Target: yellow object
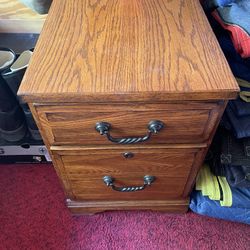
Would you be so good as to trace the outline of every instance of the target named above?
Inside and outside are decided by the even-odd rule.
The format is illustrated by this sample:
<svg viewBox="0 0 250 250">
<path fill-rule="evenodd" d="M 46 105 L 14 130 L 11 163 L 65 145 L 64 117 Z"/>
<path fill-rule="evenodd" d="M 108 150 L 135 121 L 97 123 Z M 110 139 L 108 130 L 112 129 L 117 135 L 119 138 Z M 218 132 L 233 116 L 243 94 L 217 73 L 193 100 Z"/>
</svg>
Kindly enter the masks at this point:
<svg viewBox="0 0 250 250">
<path fill-rule="evenodd" d="M 247 81 L 239 78 L 236 78 L 237 82 L 239 86 L 244 87 L 250 88 L 250 82 Z"/>
<path fill-rule="evenodd" d="M 203 196 L 208 196 L 210 199 L 215 200 L 220 200 L 220 193 L 219 184 L 217 180 L 216 176 L 212 175 L 212 174 L 208 165 L 204 165 L 200 171 L 196 182 L 196 190 L 200 190 L 201 191 Z"/>
<path fill-rule="evenodd" d="M 218 177 L 212 174 L 210 168 L 207 164 L 204 164 L 204 165 L 201 169 L 197 177 L 196 184 L 196 190 L 202 191 L 201 192 L 203 196 L 207 196 L 212 200 L 216 200 L 220 201 L 221 206 L 232 206 L 232 193 L 229 185 L 225 177 Z"/>
<path fill-rule="evenodd" d="M 240 95 L 239 93 L 240 98 L 246 102 L 250 102 L 250 93 L 246 91 L 240 91 Z"/>
<path fill-rule="evenodd" d="M 228 183 L 225 177 L 218 176 L 218 178 L 220 185 L 222 189 L 223 197 L 222 201 L 221 199 L 220 202 L 221 206 L 225 206 L 229 207 L 232 206 L 232 192 Z"/>
<path fill-rule="evenodd" d="M 239 93 L 240 98 L 246 102 L 250 102 L 250 92 L 248 91 L 240 91 L 240 95 Z M 250 88 L 250 82 L 247 81 L 239 78 L 236 78 L 237 81 L 239 86 L 242 87 Z"/>
</svg>

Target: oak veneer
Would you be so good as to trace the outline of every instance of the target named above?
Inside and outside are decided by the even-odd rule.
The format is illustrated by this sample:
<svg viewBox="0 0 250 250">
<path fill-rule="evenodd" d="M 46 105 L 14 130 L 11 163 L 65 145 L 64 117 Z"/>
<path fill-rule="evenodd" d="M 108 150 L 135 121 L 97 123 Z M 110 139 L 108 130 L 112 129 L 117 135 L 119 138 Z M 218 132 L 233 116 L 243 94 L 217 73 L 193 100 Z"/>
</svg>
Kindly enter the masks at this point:
<svg viewBox="0 0 250 250">
<path fill-rule="evenodd" d="M 189 201 L 188 199 L 178 200 L 152 200 L 142 201 L 139 203 L 135 201 L 101 201 L 89 202 L 87 201 L 83 202 L 77 201 L 73 201 L 67 198 L 66 203 L 72 213 L 77 215 L 84 214 L 82 213 L 91 215 L 95 213 L 102 212 L 104 207 L 106 211 L 113 210 L 154 210 L 163 212 L 176 213 L 185 213 L 188 209 L 188 205 Z"/>
<path fill-rule="evenodd" d="M 209 139 L 213 128 L 214 123 L 220 113 L 218 109 L 222 103 L 199 103 L 185 102 L 187 103 L 151 104 L 135 104 L 119 103 L 115 105 L 104 104 L 72 105 L 36 105 L 37 112 L 50 144 L 53 145 L 74 145 L 78 144 L 89 145 L 112 145 L 112 143 L 98 133 L 94 129 L 97 122 L 105 121 L 113 125 L 110 130 L 112 136 L 117 138 L 122 137 L 144 136 L 147 132 L 147 126 L 150 121 L 155 120 L 160 120 L 164 123 L 164 127 L 157 135 L 153 135 L 151 139 L 145 143 L 149 144 L 184 143 L 199 143 Z"/>
<path fill-rule="evenodd" d="M 54 0 L 30 64 L 19 90 L 19 95 L 28 102 L 44 140 L 50 152 L 56 170 L 65 191 L 67 205 L 73 213 L 93 213 L 107 210 L 128 209 L 149 209 L 162 211 L 183 212 L 187 210 L 189 197 L 198 171 L 202 164 L 228 100 L 237 97 L 238 87 L 200 5 L 198 0 L 129 0 L 84 0 L 66 1 Z M 164 121 L 165 126 L 159 133 L 143 143 L 128 145 L 113 144 L 95 130 L 95 122 L 106 121 L 112 124 L 110 132 L 114 137 L 135 137 L 145 135 L 147 123 L 155 119 Z M 107 174 L 115 178 L 115 186 L 142 185 L 142 176 L 150 174 L 157 178 L 150 186 L 141 191 L 121 193 L 106 186 L 102 178 Z M 121 155 L 125 152 L 134 152 L 134 158 L 126 159 Z"/>
<path fill-rule="evenodd" d="M 150 200 L 154 199 L 158 200 L 183 198 L 182 196 L 191 168 L 195 161 L 196 154 L 203 149 L 189 148 L 181 148 L 177 149 L 169 148 L 149 148 L 145 147 L 141 148 L 121 147 L 117 149 L 105 149 L 95 148 L 91 149 L 87 148 L 83 149 L 65 150 L 60 149 L 56 150 L 52 150 L 53 155 L 57 158 L 60 165 L 60 169 L 64 169 L 63 174 L 70 187 L 68 191 L 70 199 L 75 200 Z M 139 186 L 143 184 L 143 177 L 146 175 L 154 176 L 156 178 L 150 187 L 146 187 L 145 190 L 131 193 L 121 193 L 113 191 L 110 187 L 106 187 L 101 179 L 105 176 L 111 176 L 115 178 L 115 184 L 119 186 Z M 134 157 L 126 159 L 123 154 L 127 152 L 132 153 Z"/>
<path fill-rule="evenodd" d="M 191 99 L 225 99 L 235 97 L 238 87 L 200 5 L 198 0 L 152 0 L 97 0 L 93 1 L 87 0 L 62 1 L 54 0 L 36 48 L 29 68 L 20 89 L 19 94 L 25 96 L 26 101 L 52 102 L 93 101 L 145 101 Z"/>
<path fill-rule="evenodd" d="M 72 213 L 78 215 L 83 214 L 89 214 L 91 215 L 95 213 L 102 212 L 104 207 L 106 211 L 113 210 L 154 210 L 163 212 L 176 213 L 183 213 L 187 211 L 188 207 L 189 199 L 177 200 L 157 200 L 159 201 L 153 200 L 141 201 L 140 203 L 133 201 L 98 201 L 92 202 L 84 201 L 86 202 L 72 201 L 67 198 L 66 203 L 70 209 Z"/>
</svg>

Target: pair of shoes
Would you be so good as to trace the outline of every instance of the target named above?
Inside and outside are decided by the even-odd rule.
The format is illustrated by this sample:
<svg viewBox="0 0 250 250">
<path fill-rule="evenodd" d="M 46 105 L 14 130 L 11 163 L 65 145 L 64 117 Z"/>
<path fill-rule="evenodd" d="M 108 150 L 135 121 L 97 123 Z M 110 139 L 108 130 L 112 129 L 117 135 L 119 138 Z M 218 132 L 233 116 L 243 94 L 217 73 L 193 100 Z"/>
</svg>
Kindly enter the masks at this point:
<svg viewBox="0 0 250 250">
<path fill-rule="evenodd" d="M 2 138 L 7 141 L 12 142 L 19 141 L 25 137 L 27 130 L 27 126 L 31 136 L 35 140 L 41 140 L 41 136 L 30 111 L 27 104 L 22 104 L 20 105 L 16 95 L 24 74 L 28 66 L 33 50 L 27 50 L 20 54 L 21 55 L 16 55 L 15 52 L 10 49 L 6 48 L 0 48 L 0 133 Z"/>
</svg>

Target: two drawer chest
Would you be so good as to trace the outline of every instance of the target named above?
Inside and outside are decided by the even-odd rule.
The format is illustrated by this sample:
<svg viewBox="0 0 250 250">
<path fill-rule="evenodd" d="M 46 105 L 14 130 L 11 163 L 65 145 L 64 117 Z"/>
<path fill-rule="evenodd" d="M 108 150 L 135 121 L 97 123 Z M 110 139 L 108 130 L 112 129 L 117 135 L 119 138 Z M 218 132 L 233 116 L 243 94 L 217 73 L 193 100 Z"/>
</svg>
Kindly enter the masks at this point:
<svg viewBox="0 0 250 250">
<path fill-rule="evenodd" d="M 54 0 L 38 42 L 32 59 L 19 90 L 20 97 L 28 103 L 52 158 L 54 166 L 65 192 L 67 205 L 74 214 L 93 213 L 108 210 L 146 209 L 175 212 L 184 212 L 188 209 L 189 196 L 195 181 L 196 175 L 204 160 L 205 156 L 228 100 L 237 97 L 238 87 L 200 5 L 198 0 L 174 0 L 170 1 L 160 0 L 84 0 L 66 1 Z"/>
</svg>

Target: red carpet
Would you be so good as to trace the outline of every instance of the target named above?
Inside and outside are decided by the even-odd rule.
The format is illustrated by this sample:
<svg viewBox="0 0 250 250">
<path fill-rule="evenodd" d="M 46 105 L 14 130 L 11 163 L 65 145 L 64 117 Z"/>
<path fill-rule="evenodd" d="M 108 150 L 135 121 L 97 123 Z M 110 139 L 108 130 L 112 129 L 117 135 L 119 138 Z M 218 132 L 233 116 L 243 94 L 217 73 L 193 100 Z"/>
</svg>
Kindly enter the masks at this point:
<svg viewBox="0 0 250 250">
<path fill-rule="evenodd" d="M 208 218 L 191 213 L 183 215 L 174 215 L 155 212 L 109 212 L 91 216 L 72 217 L 63 202 L 64 196 L 53 168 L 46 165 L 23 165 L 8 166 L 0 165 L 0 189 L 1 193 L 0 206 L 0 250 L 22 250 L 26 249 L 31 250 L 58 250 L 132 250 L 143 250 L 206 249 L 250 249 L 250 227 L 246 225 Z"/>
</svg>

